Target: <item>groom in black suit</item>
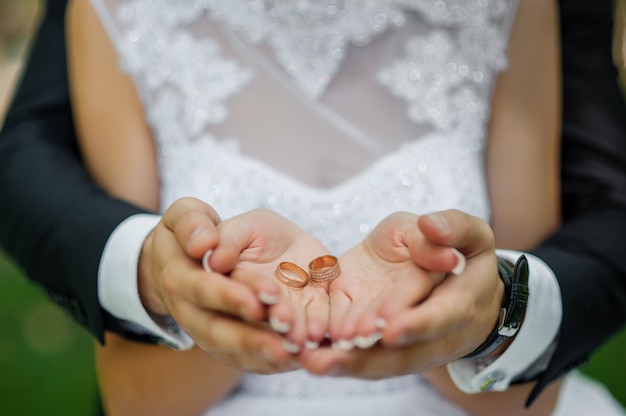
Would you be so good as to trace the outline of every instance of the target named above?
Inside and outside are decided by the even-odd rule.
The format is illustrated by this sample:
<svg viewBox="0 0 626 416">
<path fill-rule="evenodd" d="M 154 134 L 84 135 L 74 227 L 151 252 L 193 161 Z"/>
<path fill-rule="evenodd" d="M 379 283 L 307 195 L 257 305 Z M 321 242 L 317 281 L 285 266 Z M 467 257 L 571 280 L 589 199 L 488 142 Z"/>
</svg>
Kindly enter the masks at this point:
<svg viewBox="0 0 626 416">
<path fill-rule="evenodd" d="M 533 253 L 545 261 L 556 274 L 561 289 L 563 316 L 555 352 L 546 370 L 539 375 L 537 394 L 549 383 L 586 361 L 590 354 L 622 326 L 626 316 L 626 216 L 626 110 L 616 82 L 616 73 L 611 57 L 612 1 L 562 0 L 561 5 L 564 98 L 562 168 L 563 214 L 564 226 Z M 137 334 L 102 309 L 98 300 L 97 280 L 98 268 L 104 247 L 113 230 L 125 219 L 144 210 L 110 197 L 95 185 L 83 166 L 77 146 L 69 100 L 64 33 L 65 0 L 49 0 L 46 15 L 35 40 L 27 68 L 0 135 L 0 243 L 34 281 L 45 288 L 50 297 L 102 342 L 105 329 L 146 342 L 159 342 L 154 336 Z"/>
</svg>

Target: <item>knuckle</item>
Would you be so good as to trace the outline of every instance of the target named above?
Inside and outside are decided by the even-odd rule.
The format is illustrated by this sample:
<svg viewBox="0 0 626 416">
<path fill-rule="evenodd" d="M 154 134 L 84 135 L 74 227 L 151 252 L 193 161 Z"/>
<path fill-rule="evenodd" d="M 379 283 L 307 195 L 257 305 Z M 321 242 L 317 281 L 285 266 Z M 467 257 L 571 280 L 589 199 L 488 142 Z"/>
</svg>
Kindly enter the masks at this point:
<svg viewBox="0 0 626 416">
<path fill-rule="evenodd" d="M 170 297 L 176 294 L 177 290 L 177 280 L 174 274 L 170 268 L 165 267 L 160 274 L 161 286 L 166 294 Z"/>
</svg>

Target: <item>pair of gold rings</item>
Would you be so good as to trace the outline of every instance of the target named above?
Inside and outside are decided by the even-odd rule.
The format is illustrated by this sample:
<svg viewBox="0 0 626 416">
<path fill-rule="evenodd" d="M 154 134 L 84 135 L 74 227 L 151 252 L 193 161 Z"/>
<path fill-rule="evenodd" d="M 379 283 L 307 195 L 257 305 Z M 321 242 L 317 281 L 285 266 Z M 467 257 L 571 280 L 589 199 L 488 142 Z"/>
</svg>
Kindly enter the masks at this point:
<svg viewBox="0 0 626 416">
<path fill-rule="evenodd" d="M 308 273 L 296 264 L 289 262 L 281 262 L 278 266 L 275 273 L 279 281 L 293 288 L 302 288 L 308 284 L 309 280 L 318 283 L 330 282 L 338 277 L 341 272 L 337 257 L 329 255 L 325 255 L 316 258 L 309 263 L 308 267 L 309 271 Z"/>
</svg>

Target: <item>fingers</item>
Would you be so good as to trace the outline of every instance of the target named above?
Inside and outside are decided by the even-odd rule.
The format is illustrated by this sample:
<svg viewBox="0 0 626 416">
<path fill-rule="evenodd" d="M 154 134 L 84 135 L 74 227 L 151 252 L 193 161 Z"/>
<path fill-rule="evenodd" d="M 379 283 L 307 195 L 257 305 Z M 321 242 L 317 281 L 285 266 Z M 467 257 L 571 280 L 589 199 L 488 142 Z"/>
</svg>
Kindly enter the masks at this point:
<svg viewBox="0 0 626 416">
<path fill-rule="evenodd" d="M 346 350 L 353 348 L 351 344 L 353 336 L 348 328 L 344 331 L 344 319 L 348 314 L 352 304 L 352 298 L 348 292 L 341 290 L 333 290 L 330 296 L 329 319 L 328 332 L 334 346 Z M 344 332 L 350 332 L 345 336 Z"/>
<path fill-rule="evenodd" d="M 195 198 L 183 198 L 173 203 L 165 212 L 162 219 L 163 224 L 174 233 L 179 244 L 185 253 L 195 259 L 200 259 L 205 252 L 215 246 L 217 242 L 217 232 L 215 226 L 220 220 L 219 216 L 211 206 Z"/>
<path fill-rule="evenodd" d="M 306 305 L 305 310 L 307 332 L 305 344 L 307 349 L 316 349 L 323 341 L 329 329 L 328 324 L 330 317 L 330 306 L 327 288 L 325 287 L 316 288 L 320 293 L 316 296 Z"/>
<path fill-rule="evenodd" d="M 445 340 L 445 349 L 438 354 L 456 359 L 472 351 L 483 341 L 494 327 L 498 318 L 500 301 L 502 292 L 497 283 L 484 285 L 477 280 L 468 286 L 466 277 L 449 277 L 440 285 L 436 287 L 428 298 L 416 308 L 408 309 L 389 319 L 383 331 L 382 344 L 389 346 L 407 346 L 415 343 L 434 342 L 438 340 Z"/>
<path fill-rule="evenodd" d="M 487 223 L 478 217 L 467 214 L 457 210 L 448 210 L 421 216 L 418 220 L 418 226 L 421 231 L 428 240 L 437 245 L 452 247 L 456 248 L 465 255 L 469 255 L 475 252 L 482 252 L 488 250 L 492 250 L 495 246 L 493 232 Z"/>
<path fill-rule="evenodd" d="M 257 373 L 268 373 L 292 370 L 296 367 L 296 360 L 283 347 L 280 337 L 267 327 L 251 325 L 226 316 L 200 310 L 196 308 L 190 308 L 184 313 L 194 317 L 194 326 L 187 331 L 196 340 L 196 344 L 206 352 L 236 368 Z"/>
<path fill-rule="evenodd" d="M 384 328 L 392 318 L 405 311 L 420 308 L 422 303 L 429 295 L 435 286 L 441 283 L 445 277 L 445 273 L 430 273 L 424 272 L 422 277 L 417 270 L 414 275 L 401 278 L 397 283 L 387 289 L 387 293 L 382 298 L 377 307 L 374 315 L 366 316 L 359 324 L 364 330 L 371 329 L 372 325 L 372 318 L 375 316 L 375 324 L 379 330 Z M 367 331 L 362 333 L 366 335 Z"/>
<path fill-rule="evenodd" d="M 208 273 L 197 265 L 193 259 L 185 257 L 171 262 L 162 270 L 161 283 L 165 296 L 165 301 L 170 312 L 179 323 L 183 324 L 177 310 L 184 304 L 192 304 L 199 308 L 226 314 L 250 321 L 258 321 L 264 318 L 265 313 L 263 306 L 256 296 L 246 285 L 217 273 Z"/>
<path fill-rule="evenodd" d="M 211 255 L 209 264 L 213 270 L 225 273 L 232 271 L 240 260 L 241 253 L 249 247 L 254 238 L 253 231 L 248 225 L 248 223 L 243 216 L 228 219 L 218 224 L 217 229 L 219 233 L 219 243 Z"/>
<path fill-rule="evenodd" d="M 410 345 L 416 342 L 424 342 L 441 338 L 458 329 L 468 322 L 467 316 L 471 314 L 463 304 L 449 302 L 447 297 L 438 298 L 434 295 L 435 299 L 429 299 L 418 307 L 405 310 L 387 319 L 383 334 L 382 344 L 399 347 Z"/>
<path fill-rule="evenodd" d="M 250 264 L 240 264 L 230 275 L 231 279 L 240 283 L 248 288 L 255 296 L 261 302 L 266 305 L 272 305 L 278 302 L 281 297 L 281 289 L 282 289 L 271 271 L 271 266 L 265 266 L 255 267 Z"/>
<path fill-rule="evenodd" d="M 298 353 L 305 349 L 316 349 L 324 338 L 328 327 L 329 299 L 326 287 L 313 285 L 300 289 L 296 289 L 285 287 L 281 299 L 277 304 L 270 306 L 269 313 L 270 326 L 283 337 L 285 349 L 293 353 Z"/>
<path fill-rule="evenodd" d="M 379 317 L 378 312 L 380 301 L 388 296 L 387 287 L 380 287 L 367 285 L 367 281 L 362 282 L 354 281 L 352 285 L 358 285 L 361 290 L 353 290 L 346 292 L 332 291 L 330 314 L 331 318 L 330 335 L 333 342 L 333 347 L 343 350 L 349 350 L 355 347 L 362 348 L 370 348 L 378 339 L 378 332 L 377 321 Z"/>
<path fill-rule="evenodd" d="M 416 344 L 410 347 L 394 348 L 375 346 L 366 350 L 357 349 L 349 351 L 343 351 L 335 349 L 323 349 L 312 351 L 301 357 L 301 361 L 306 369 L 313 374 L 354 377 L 365 379 L 377 379 L 421 372 L 437 367 L 446 363 L 448 359 L 441 356 L 442 343 L 439 341 Z"/>
</svg>

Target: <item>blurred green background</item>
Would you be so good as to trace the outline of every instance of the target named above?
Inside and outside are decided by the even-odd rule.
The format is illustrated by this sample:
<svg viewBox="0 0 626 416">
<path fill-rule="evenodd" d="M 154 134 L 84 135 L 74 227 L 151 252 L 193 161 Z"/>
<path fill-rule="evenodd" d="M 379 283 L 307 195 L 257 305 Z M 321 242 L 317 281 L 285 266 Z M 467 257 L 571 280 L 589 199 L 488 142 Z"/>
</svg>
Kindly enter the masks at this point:
<svg viewBox="0 0 626 416">
<path fill-rule="evenodd" d="M 94 415 L 98 406 L 93 357 L 93 342 L 90 335 L 47 299 L 41 290 L 33 285 L 0 253 L 0 415 L 31 416 L 52 415 L 75 416 Z M 599 351 L 582 370 L 602 381 L 626 407 L 626 331 L 622 331 Z"/>
<path fill-rule="evenodd" d="M 93 362 L 93 342 L 89 334 L 74 322 L 59 308 L 48 301 L 42 291 L 30 283 L 14 265 L 0 252 L 0 415 L 17 416 L 34 416 L 47 415 L 82 416 L 95 414 L 98 404 L 98 399 Z M 21 59 L 42 4 L 39 0 L 0 0 L 0 123 L 21 64 Z M 626 407 L 626 330 L 620 333 L 604 346 L 582 370 L 602 381 Z M 618 41 L 624 37 L 624 32 L 618 32 L 615 50 L 618 61 L 623 60 L 624 45 Z M 621 77 L 626 86 L 626 70 Z M 619 20 L 623 21 L 623 14 L 619 13 Z"/>
<path fill-rule="evenodd" d="M 4 256 L 0 255 L 0 414 L 10 416 L 60 415 L 75 416 L 94 415 L 97 407 L 97 391 L 93 363 L 93 342 L 88 333 L 72 321 L 67 314 L 47 299 L 42 291 L 29 282 Z"/>
</svg>

